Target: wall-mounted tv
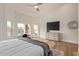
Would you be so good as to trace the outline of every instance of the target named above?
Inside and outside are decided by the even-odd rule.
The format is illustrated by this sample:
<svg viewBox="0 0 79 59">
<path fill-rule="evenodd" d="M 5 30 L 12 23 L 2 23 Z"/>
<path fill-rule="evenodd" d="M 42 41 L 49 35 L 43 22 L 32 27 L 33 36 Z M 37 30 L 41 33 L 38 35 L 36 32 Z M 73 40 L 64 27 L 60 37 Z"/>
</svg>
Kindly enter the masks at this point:
<svg viewBox="0 0 79 59">
<path fill-rule="evenodd" d="M 55 31 L 59 31 L 60 29 L 60 22 L 58 21 L 54 21 L 56 22 L 47 22 L 47 32 L 51 31 L 49 30 Z"/>
</svg>

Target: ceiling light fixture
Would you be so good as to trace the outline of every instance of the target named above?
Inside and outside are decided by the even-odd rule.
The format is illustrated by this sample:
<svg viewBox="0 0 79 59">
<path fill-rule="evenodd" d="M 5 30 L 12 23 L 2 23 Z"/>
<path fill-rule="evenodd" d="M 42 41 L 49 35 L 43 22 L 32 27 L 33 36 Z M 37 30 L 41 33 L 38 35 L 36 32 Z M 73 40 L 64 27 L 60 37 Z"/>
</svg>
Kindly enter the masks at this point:
<svg viewBox="0 0 79 59">
<path fill-rule="evenodd" d="M 39 11 L 39 10 L 38 6 L 34 6 L 34 8 L 37 10 L 35 11 Z"/>
<path fill-rule="evenodd" d="M 34 6 L 34 8 L 38 8 L 38 6 Z"/>
<path fill-rule="evenodd" d="M 38 6 L 34 6 L 34 8 L 37 10 L 35 11 L 39 11 L 39 10 Z"/>
<path fill-rule="evenodd" d="M 31 3 L 26 5 L 29 6 L 34 7 L 36 11 L 40 11 L 39 6 L 43 4 L 44 3 Z"/>
</svg>

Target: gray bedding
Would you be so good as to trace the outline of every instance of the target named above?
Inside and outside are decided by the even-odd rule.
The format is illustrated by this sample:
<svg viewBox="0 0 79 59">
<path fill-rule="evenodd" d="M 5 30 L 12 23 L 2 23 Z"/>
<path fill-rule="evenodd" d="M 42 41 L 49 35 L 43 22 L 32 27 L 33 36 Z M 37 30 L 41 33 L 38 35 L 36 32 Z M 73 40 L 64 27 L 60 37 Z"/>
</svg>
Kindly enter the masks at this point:
<svg viewBox="0 0 79 59">
<path fill-rule="evenodd" d="M 33 44 L 38 45 L 43 48 L 44 52 L 44 55 L 47 56 L 49 55 L 49 51 L 50 51 L 48 44 L 45 43 L 37 40 L 34 40 L 30 38 L 19 38 L 22 40 Z"/>
</svg>

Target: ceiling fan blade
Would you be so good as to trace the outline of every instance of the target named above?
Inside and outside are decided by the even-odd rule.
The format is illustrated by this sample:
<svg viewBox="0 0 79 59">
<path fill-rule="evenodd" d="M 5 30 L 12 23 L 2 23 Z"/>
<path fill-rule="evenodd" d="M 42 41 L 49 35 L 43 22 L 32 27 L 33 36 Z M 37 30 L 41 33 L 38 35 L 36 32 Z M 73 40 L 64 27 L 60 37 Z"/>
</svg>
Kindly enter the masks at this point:
<svg viewBox="0 0 79 59">
<path fill-rule="evenodd" d="M 44 3 L 38 3 L 34 6 L 42 5 Z"/>
<path fill-rule="evenodd" d="M 30 4 L 30 3 L 26 5 L 28 6 L 33 6 L 31 7 L 35 6 L 38 6 L 44 4 L 42 3 L 36 3 Z"/>
</svg>

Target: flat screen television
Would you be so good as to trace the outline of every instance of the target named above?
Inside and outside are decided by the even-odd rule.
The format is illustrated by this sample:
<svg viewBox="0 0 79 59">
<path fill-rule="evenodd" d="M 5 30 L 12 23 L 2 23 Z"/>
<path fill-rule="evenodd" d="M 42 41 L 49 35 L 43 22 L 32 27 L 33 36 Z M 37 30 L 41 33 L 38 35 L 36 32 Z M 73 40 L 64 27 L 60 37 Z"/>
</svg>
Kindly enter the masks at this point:
<svg viewBox="0 0 79 59">
<path fill-rule="evenodd" d="M 54 21 L 56 22 L 47 22 L 47 32 L 51 31 L 49 30 L 55 31 L 59 31 L 60 29 L 60 22 L 58 21 Z"/>
</svg>

